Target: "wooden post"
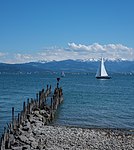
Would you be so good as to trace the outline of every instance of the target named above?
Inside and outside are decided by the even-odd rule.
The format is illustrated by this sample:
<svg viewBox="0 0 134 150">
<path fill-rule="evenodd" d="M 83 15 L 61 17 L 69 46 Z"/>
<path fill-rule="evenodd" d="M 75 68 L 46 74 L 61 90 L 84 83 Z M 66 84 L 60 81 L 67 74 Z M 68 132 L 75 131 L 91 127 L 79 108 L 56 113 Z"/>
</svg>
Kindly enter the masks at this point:
<svg viewBox="0 0 134 150">
<path fill-rule="evenodd" d="M 29 107 L 30 105 L 29 101 L 29 97 L 27 100 L 27 114 L 31 113 L 30 112 Z"/>
<path fill-rule="evenodd" d="M 51 92 L 51 86 L 50 84 L 49 92 Z"/>
<path fill-rule="evenodd" d="M 20 124 L 20 113 L 18 113 L 18 128 Z"/>
<path fill-rule="evenodd" d="M 38 105 L 38 103 L 37 98 L 33 103 L 31 100 L 32 105 L 30 109 L 31 111 L 33 106 L 35 106 L 37 109 Z M 38 93 L 37 92 L 37 94 L 38 94 Z"/>
<path fill-rule="evenodd" d="M 51 97 L 51 109 L 53 109 L 53 99 Z"/>
<path fill-rule="evenodd" d="M 2 143 L 3 139 L 1 135 L 0 147 L 1 149 L 2 147 Z"/>
<path fill-rule="evenodd" d="M 36 93 L 36 99 L 38 102 L 38 93 Z"/>
<path fill-rule="evenodd" d="M 51 114 L 51 118 L 50 118 L 52 122 L 53 118 L 53 99 L 51 97 L 51 109 L 50 114 L 51 112 L 50 116 Z"/>
<path fill-rule="evenodd" d="M 26 107 L 26 103 L 24 101 L 23 106 L 23 113 L 22 111 L 23 118 L 23 122 L 25 119 L 25 115 Z"/>
<path fill-rule="evenodd" d="M 39 91 L 39 107 L 40 109 L 41 99 L 41 91 Z"/>
<path fill-rule="evenodd" d="M 59 88 L 59 83 L 57 81 L 57 88 Z"/>
<path fill-rule="evenodd" d="M 57 88 L 59 88 L 59 84 L 60 78 L 57 78 Z"/>
<path fill-rule="evenodd" d="M 1 147 L 3 147 L 4 139 L 4 134 L 2 134 L 1 139 Z M 2 150 L 3 150 L 3 149 L 2 148 Z"/>
<path fill-rule="evenodd" d="M 46 98 L 45 96 L 44 105 L 46 104 Z"/>
<path fill-rule="evenodd" d="M 15 121 L 14 112 L 14 107 L 12 107 L 12 132 L 14 129 L 14 119 Z"/>
<path fill-rule="evenodd" d="M 29 103 L 29 97 L 27 100 L 27 106 Z"/>
<path fill-rule="evenodd" d="M 14 107 L 12 107 L 12 124 L 14 121 Z"/>
<path fill-rule="evenodd" d="M 44 87 L 42 90 L 42 94 L 44 91 Z"/>
<path fill-rule="evenodd" d="M 44 97 L 44 89 L 42 89 L 41 96 L 41 108 L 43 108 L 43 107 L 44 103 L 43 105 Z"/>
<path fill-rule="evenodd" d="M 25 112 L 25 102 L 23 102 L 23 112 Z"/>
<path fill-rule="evenodd" d="M 8 147 L 9 143 L 9 139 L 8 134 L 6 131 L 5 138 L 5 149 L 6 149 L 10 148 Z"/>
<path fill-rule="evenodd" d="M 10 148 L 8 146 L 9 144 L 7 139 L 5 142 L 5 149 L 6 149 Z"/>
<path fill-rule="evenodd" d="M 22 124 L 23 120 L 23 111 L 21 111 L 20 114 L 20 124 Z"/>
<path fill-rule="evenodd" d="M 45 108 L 44 107 L 44 98 L 42 101 L 41 109 Z"/>
</svg>

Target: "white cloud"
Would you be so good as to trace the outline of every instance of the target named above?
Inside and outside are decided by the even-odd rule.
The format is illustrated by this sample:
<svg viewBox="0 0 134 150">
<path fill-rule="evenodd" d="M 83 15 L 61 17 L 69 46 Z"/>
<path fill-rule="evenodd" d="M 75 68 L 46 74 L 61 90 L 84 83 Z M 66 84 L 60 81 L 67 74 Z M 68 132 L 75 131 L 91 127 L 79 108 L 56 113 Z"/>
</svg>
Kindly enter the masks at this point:
<svg viewBox="0 0 134 150">
<path fill-rule="evenodd" d="M 68 43 L 68 46 L 72 49 L 77 50 L 81 50 L 94 51 L 94 50 L 99 51 L 107 51 L 111 49 L 114 50 L 129 50 L 133 48 L 129 48 L 121 44 L 115 44 L 101 45 L 98 43 L 94 43 L 90 45 L 85 45 L 72 43 Z"/>
<path fill-rule="evenodd" d="M 15 53 L 15 58 L 18 59 L 24 60 L 28 60 L 32 58 L 32 56 L 27 54 L 23 54 L 17 53 L 16 55 Z"/>
<path fill-rule="evenodd" d="M 96 43 L 89 45 L 85 45 L 72 43 L 68 43 L 69 48 L 76 51 L 86 51 L 85 54 L 87 57 L 96 58 L 101 57 L 101 56 L 105 57 L 109 59 L 120 58 L 130 60 L 134 60 L 134 49 L 132 48 L 130 48 L 121 44 L 111 44 L 103 45 Z"/>
<path fill-rule="evenodd" d="M 0 57 L 6 56 L 8 54 L 6 53 L 0 52 Z"/>
<path fill-rule="evenodd" d="M 129 48 L 121 44 L 107 44 L 109 45 L 104 45 L 104 48 L 108 50 L 110 49 L 117 50 L 123 50 L 127 51 L 131 49 L 132 48 Z"/>
<path fill-rule="evenodd" d="M 17 54 L 1 53 L 0 51 L 0 58 L 1 62 L 12 63 L 23 63 L 27 62 L 44 60 L 45 61 L 50 61 L 54 60 L 58 61 L 62 60 L 71 59 L 75 60 L 78 59 L 98 59 L 102 56 L 108 59 L 120 59 L 118 58 L 129 60 L 134 60 L 134 49 L 132 48 L 130 48 L 121 44 L 111 44 L 103 45 L 98 43 L 94 43 L 89 45 L 79 44 L 72 43 L 68 43 L 68 47 L 64 48 L 60 48 L 54 47 L 46 48 L 43 50 L 38 51 L 35 53 L 28 54 L 16 53 Z"/>
<path fill-rule="evenodd" d="M 52 49 L 54 50 L 48 49 L 50 50 L 43 50 L 42 52 L 38 53 L 38 58 L 41 58 L 39 59 L 50 61 L 55 60 L 59 61 L 62 60 L 71 59 L 75 59 L 74 55 L 75 56 L 76 55 L 75 52 L 69 51 L 65 49 L 61 49 L 60 48 L 56 49 Z"/>
<path fill-rule="evenodd" d="M 91 45 L 86 45 L 78 44 L 78 45 L 74 43 L 68 43 L 69 48 L 76 50 L 80 50 L 93 51 L 91 52 L 101 50 L 102 50 L 102 51 L 106 49 L 101 45 L 97 43 L 95 43 Z"/>
<path fill-rule="evenodd" d="M 14 56 L 14 58 L 12 63 L 16 63 L 15 62 L 19 63 L 23 63 L 32 61 L 34 58 L 32 54 L 26 54 L 16 53 L 18 54 L 14 54 L 13 58 Z"/>
<path fill-rule="evenodd" d="M 8 53 L 6 53 L 0 52 L 0 63 L 6 62 L 4 61 L 7 59 Z"/>
</svg>

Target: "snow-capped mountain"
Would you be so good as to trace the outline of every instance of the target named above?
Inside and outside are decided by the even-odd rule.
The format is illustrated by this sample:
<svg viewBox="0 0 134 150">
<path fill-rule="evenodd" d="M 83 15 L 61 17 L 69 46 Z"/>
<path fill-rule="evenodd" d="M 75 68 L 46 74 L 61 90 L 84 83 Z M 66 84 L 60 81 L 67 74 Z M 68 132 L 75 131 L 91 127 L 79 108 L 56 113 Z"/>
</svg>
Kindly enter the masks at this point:
<svg viewBox="0 0 134 150">
<path fill-rule="evenodd" d="M 98 67 L 99 63 L 99 61 L 95 59 L 80 60 L 80 59 L 78 60 L 72 60 L 54 61 L 49 61 L 51 62 L 45 61 L 32 62 L 21 64 L 7 64 L 1 63 L 0 66 L 0 72 L 51 72 L 55 71 L 60 72 L 58 71 L 73 72 L 88 72 L 95 73 Z M 105 63 L 106 69 L 107 67 L 108 72 L 118 72 L 116 73 L 123 72 L 134 72 L 134 61 L 128 61 L 120 59 L 116 60 L 106 60 Z"/>
</svg>

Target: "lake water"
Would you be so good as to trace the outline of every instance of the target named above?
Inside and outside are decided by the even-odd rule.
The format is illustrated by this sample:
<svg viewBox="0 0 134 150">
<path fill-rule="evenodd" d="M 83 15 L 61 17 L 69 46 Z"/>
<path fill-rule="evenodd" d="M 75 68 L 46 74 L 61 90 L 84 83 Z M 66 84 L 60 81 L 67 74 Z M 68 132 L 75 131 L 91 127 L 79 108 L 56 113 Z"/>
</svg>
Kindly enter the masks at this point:
<svg viewBox="0 0 134 150">
<path fill-rule="evenodd" d="M 60 85 L 63 89 L 64 101 L 61 106 L 60 106 L 56 115 L 56 118 L 53 123 L 56 124 L 68 125 L 88 127 L 99 127 L 106 128 L 104 127 L 115 128 L 134 128 L 134 75 L 116 74 L 112 74 L 112 79 L 108 80 L 98 80 L 95 78 L 95 74 L 66 74 L 66 76 L 60 80 Z M 0 74 L 0 134 L 1 134 L 6 123 L 10 122 L 11 118 L 11 108 L 15 106 L 15 113 L 17 114 L 22 108 L 23 101 L 27 101 L 27 98 L 35 98 L 37 92 L 43 88 L 46 88 L 47 83 L 52 85 L 52 91 L 56 86 L 56 78 L 59 76 L 56 74 Z"/>
</svg>

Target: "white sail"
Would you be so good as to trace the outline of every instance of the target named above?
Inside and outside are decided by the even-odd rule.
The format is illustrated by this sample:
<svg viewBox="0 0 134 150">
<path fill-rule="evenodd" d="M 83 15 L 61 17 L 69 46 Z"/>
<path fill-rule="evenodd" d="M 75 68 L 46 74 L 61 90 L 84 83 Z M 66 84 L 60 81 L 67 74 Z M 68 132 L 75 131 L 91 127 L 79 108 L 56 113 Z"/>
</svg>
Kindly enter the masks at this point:
<svg viewBox="0 0 134 150">
<path fill-rule="evenodd" d="M 101 58 L 101 62 L 97 72 L 96 77 L 108 77 L 108 75 L 105 68 L 104 63 L 104 62 L 103 58 Z"/>
<path fill-rule="evenodd" d="M 62 70 L 61 75 L 61 77 L 65 77 L 65 74 Z"/>
</svg>

